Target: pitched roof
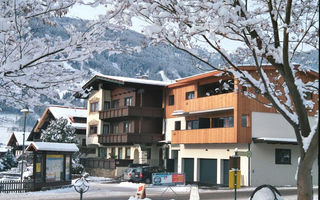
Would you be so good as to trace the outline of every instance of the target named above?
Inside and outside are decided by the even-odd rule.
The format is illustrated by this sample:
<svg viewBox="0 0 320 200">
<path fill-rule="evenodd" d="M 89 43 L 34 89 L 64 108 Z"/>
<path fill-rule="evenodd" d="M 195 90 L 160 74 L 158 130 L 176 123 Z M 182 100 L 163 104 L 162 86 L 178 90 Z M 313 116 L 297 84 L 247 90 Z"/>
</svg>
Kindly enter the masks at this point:
<svg viewBox="0 0 320 200">
<path fill-rule="evenodd" d="M 82 123 L 73 123 L 71 119 L 72 118 L 77 117 L 82 118 L 86 118 L 87 116 L 87 112 L 88 112 L 86 108 L 73 108 L 61 106 L 51 106 L 47 107 L 40 119 L 38 123 L 34 128 L 35 132 L 38 132 L 39 128 L 43 125 L 46 120 L 46 117 L 50 111 L 51 115 L 52 114 L 55 119 L 63 118 L 67 119 L 70 124 L 74 127 L 83 129 L 86 125 L 86 123 L 83 123 L 83 125 L 79 125 Z"/>
<path fill-rule="evenodd" d="M 168 81 L 162 81 L 145 79 L 133 78 L 117 76 L 101 75 L 96 75 L 84 84 L 82 88 L 84 89 L 89 87 L 93 82 L 97 81 L 101 81 L 119 84 L 122 85 L 123 85 L 126 83 L 131 83 L 147 85 L 160 86 L 166 86 L 173 83 L 175 81 L 166 82 Z"/>
<path fill-rule="evenodd" d="M 38 151 L 51 151 L 68 152 L 74 152 L 79 151 L 78 147 L 73 143 L 62 143 L 44 142 L 31 142 L 29 146 L 27 147 L 26 151 L 33 151 L 31 150 Z"/>
<path fill-rule="evenodd" d="M 12 143 L 15 142 L 16 142 L 18 146 L 22 146 L 23 144 L 23 134 L 24 132 L 13 132 L 10 137 L 8 141 L 7 146 L 12 146 Z M 25 147 L 26 146 L 30 144 L 29 140 L 28 142 L 27 139 L 29 136 L 30 132 L 25 132 Z"/>
<path fill-rule="evenodd" d="M 87 116 L 87 109 L 85 108 L 73 108 L 58 106 L 50 106 L 48 108 L 55 118 L 57 119 L 62 117 L 68 119 L 69 122 L 71 122 L 70 117 L 77 117 L 86 118 Z"/>
</svg>

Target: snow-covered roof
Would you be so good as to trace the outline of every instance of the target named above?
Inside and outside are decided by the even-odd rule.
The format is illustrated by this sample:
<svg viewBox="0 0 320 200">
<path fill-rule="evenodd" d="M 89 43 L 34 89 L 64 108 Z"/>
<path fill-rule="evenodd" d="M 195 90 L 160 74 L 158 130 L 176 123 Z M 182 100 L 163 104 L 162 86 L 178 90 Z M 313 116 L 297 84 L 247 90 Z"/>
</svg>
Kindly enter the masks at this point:
<svg viewBox="0 0 320 200">
<path fill-rule="evenodd" d="M 18 145 L 22 145 L 23 143 L 23 132 L 13 132 L 12 135 L 14 135 L 18 143 Z M 28 137 L 30 134 L 30 132 L 25 132 L 25 145 L 29 145 L 31 143 L 28 141 L 26 141 Z"/>
<path fill-rule="evenodd" d="M 77 117 L 86 118 L 87 116 L 87 109 L 85 108 L 73 108 L 58 106 L 50 106 L 48 108 L 55 118 L 58 119 L 62 117 L 68 119 L 69 122 L 71 122 L 70 117 Z"/>
<path fill-rule="evenodd" d="M 31 144 L 27 147 L 26 151 L 30 151 L 33 149 L 36 151 L 51 151 L 68 152 L 74 152 L 79 151 L 78 147 L 73 143 L 62 143 L 44 142 L 31 142 Z"/>
<path fill-rule="evenodd" d="M 96 80 L 101 80 L 109 82 L 121 84 L 128 83 L 132 83 L 148 85 L 161 86 L 166 86 L 175 82 L 176 81 L 162 81 L 145 79 L 133 78 L 117 76 L 103 75 L 99 74 L 101 75 L 96 75 L 84 84 L 83 88 L 87 88 L 90 84 Z"/>
<path fill-rule="evenodd" d="M 87 127 L 86 123 L 72 123 L 71 126 L 78 129 L 86 129 L 86 125 Z"/>
<path fill-rule="evenodd" d="M 253 141 L 256 142 L 277 143 L 297 143 L 297 140 L 294 138 L 278 138 L 264 137 L 261 137 L 257 138 L 253 138 Z"/>
</svg>

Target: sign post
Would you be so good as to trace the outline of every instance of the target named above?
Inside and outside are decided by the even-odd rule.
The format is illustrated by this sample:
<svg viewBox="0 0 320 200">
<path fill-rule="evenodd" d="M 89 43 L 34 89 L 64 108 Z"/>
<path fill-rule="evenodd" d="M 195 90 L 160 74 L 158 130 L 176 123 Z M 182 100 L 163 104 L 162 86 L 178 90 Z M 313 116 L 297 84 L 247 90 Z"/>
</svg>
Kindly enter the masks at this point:
<svg viewBox="0 0 320 200">
<path fill-rule="evenodd" d="M 82 200 L 83 193 L 87 192 L 89 188 L 89 185 L 86 179 L 84 178 L 86 177 L 83 177 L 77 180 L 76 181 L 74 185 L 74 189 L 79 193 L 80 193 L 80 200 Z"/>
<path fill-rule="evenodd" d="M 177 198 L 177 195 L 175 191 L 171 188 L 172 186 L 181 185 L 185 185 L 185 174 L 183 173 L 153 173 L 152 176 L 152 184 L 156 186 L 167 186 L 167 188 L 162 192 L 161 196 L 169 189 L 174 193 Z"/>
</svg>

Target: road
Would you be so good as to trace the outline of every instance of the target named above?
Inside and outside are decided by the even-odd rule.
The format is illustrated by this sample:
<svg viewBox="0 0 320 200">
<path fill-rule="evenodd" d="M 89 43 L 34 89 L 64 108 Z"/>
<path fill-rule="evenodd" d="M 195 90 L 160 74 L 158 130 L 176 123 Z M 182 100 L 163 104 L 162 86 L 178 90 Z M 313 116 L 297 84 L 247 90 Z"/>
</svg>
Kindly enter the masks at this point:
<svg viewBox="0 0 320 200">
<path fill-rule="evenodd" d="M 234 194 L 232 191 L 228 190 L 218 191 L 220 190 L 206 191 L 200 190 L 200 199 L 203 200 L 234 200 Z M 189 200 L 190 198 L 190 193 L 188 192 L 179 192 L 175 195 L 172 191 L 168 191 L 163 194 L 159 192 L 148 192 L 148 188 L 147 190 L 147 198 L 154 200 L 164 200 L 168 199 L 183 200 Z M 114 196 L 97 197 L 87 196 L 85 194 L 83 200 L 125 200 L 130 198 L 130 196 L 126 195 L 120 195 Z M 296 200 L 297 198 L 295 189 L 286 189 L 284 190 L 280 190 L 280 192 L 284 200 Z M 242 190 L 244 191 L 237 192 L 237 200 L 248 200 L 252 193 L 252 190 Z M 318 190 L 316 189 L 314 190 L 315 194 L 314 199 L 318 199 Z M 77 200 L 80 198 L 73 198 L 69 200 Z M 134 196 L 134 194 L 132 195 L 131 196 Z"/>
<path fill-rule="evenodd" d="M 137 190 L 138 184 L 128 183 L 98 183 L 92 182 L 94 183 L 90 183 L 90 188 L 88 192 L 83 194 L 83 200 L 128 200 L 130 196 L 134 196 Z M 7 193 L 9 194 L 0 193 L 0 200 L 17 200 L 21 199 L 26 200 L 80 200 L 80 194 L 75 191 L 73 187 L 68 187 L 68 188 L 53 190 L 34 192 L 14 194 L 16 193 Z M 177 195 L 169 189 L 164 193 L 165 187 L 153 187 L 147 186 L 146 191 L 147 198 L 154 200 L 164 200 L 168 199 L 183 200 L 190 200 L 190 186 L 176 187 L 172 189 L 177 193 Z M 200 188 L 199 191 L 201 200 L 234 200 L 234 195 L 233 191 L 225 188 L 219 189 L 219 190 L 211 188 Z M 296 188 L 278 188 L 278 189 L 284 198 L 284 200 L 296 200 Z M 248 200 L 254 189 L 255 188 L 241 188 L 237 194 L 238 200 Z M 318 199 L 318 190 L 314 188 L 315 195 L 314 199 Z"/>
</svg>

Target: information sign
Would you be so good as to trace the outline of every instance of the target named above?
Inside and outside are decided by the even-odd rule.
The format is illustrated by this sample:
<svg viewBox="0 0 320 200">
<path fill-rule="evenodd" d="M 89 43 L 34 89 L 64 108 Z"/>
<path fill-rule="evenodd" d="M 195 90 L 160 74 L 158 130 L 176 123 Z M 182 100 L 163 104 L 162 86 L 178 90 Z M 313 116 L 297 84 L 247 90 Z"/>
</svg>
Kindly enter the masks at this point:
<svg viewBox="0 0 320 200">
<path fill-rule="evenodd" d="M 181 185 L 185 185 L 185 174 L 183 173 L 153 173 L 152 176 L 152 183 L 153 185 L 170 186 Z"/>
</svg>

